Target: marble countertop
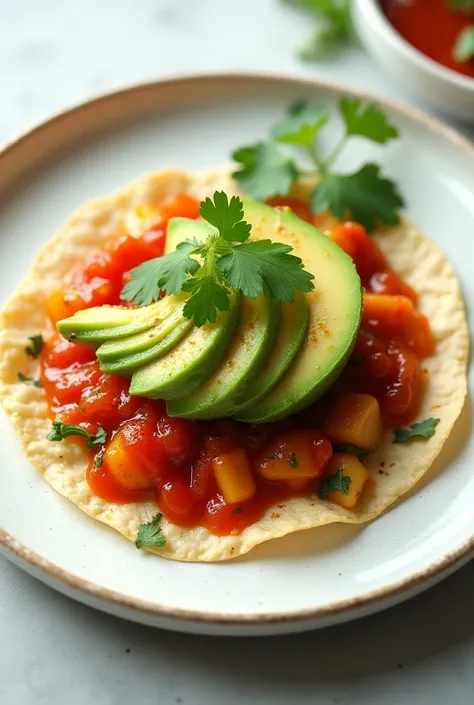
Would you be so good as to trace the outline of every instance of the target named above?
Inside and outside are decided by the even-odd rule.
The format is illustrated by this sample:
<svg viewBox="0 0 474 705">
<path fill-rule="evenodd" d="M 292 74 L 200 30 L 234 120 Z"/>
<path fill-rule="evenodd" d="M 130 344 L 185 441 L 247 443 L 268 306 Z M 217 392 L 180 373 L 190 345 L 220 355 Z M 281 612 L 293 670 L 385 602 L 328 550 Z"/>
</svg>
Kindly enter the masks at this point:
<svg viewBox="0 0 474 705">
<path fill-rule="evenodd" d="M 130 624 L 79 605 L 45 587 L 0 557 L 0 702 L 4 705 L 84 705 L 148 704 L 231 705 L 246 701 L 267 704 L 410 705 L 471 705 L 474 688 L 474 610 L 474 563 L 420 597 L 382 614 L 361 621 L 313 633 L 282 638 L 239 640 L 178 635 Z M 408 99 L 357 47 L 327 63 L 308 65 L 299 63 L 294 52 L 308 30 L 307 18 L 275 0 L 58 0 L 0 0 L 0 144 L 52 113 L 99 92 L 176 72 L 233 69 L 274 70 L 324 77 L 357 85 L 395 98 Z M 474 130 L 464 127 L 465 133 L 474 138 Z"/>
</svg>

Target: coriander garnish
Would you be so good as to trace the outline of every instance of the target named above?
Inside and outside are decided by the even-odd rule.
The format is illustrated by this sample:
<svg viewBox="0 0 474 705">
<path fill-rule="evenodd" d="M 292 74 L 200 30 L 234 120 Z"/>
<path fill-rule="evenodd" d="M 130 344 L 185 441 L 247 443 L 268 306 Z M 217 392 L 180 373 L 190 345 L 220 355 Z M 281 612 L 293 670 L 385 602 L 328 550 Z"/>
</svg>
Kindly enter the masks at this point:
<svg viewBox="0 0 474 705">
<path fill-rule="evenodd" d="M 349 491 L 349 489 L 352 479 L 348 476 L 343 476 L 343 468 L 339 468 L 336 473 L 324 477 L 319 487 L 319 496 L 323 499 L 334 492 L 340 492 L 347 495 Z"/>
<path fill-rule="evenodd" d="M 290 455 L 288 462 L 289 466 L 293 468 L 295 468 L 299 466 L 298 460 L 297 459 L 295 453 L 291 452 Z"/>
<path fill-rule="evenodd" d="M 22 382 L 31 382 L 35 387 L 40 388 L 43 386 L 42 382 L 43 381 L 39 378 L 35 380 L 34 378 L 27 376 L 20 372 L 17 375 L 18 380 Z"/>
<path fill-rule="evenodd" d="M 428 439 L 432 437 L 436 431 L 436 427 L 440 421 L 440 419 L 431 417 L 421 422 L 415 423 L 407 428 L 403 428 L 395 429 L 395 437 L 393 443 L 402 443 L 417 437 Z"/>
<path fill-rule="evenodd" d="M 313 275 L 306 271 L 300 258 L 293 255 L 291 246 L 267 240 L 249 241 L 251 226 L 243 220 L 243 203 L 236 195 L 229 200 L 225 193 L 215 191 L 212 201 L 209 197 L 201 203 L 200 213 L 207 223 L 193 222 L 193 226 L 201 232 L 204 227 L 206 239 L 201 243 L 196 240 L 186 240 L 178 245 L 177 250 L 165 256 L 151 260 L 131 270 L 131 281 L 126 284 L 121 295 L 124 300 L 133 300 L 140 306 L 146 306 L 158 297 L 160 289 L 167 294 L 177 294 L 182 291 L 190 294 L 183 310 L 183 315 L 199 327 L 208 322 L 216 322 L 218 311 L 227 311 L 229 307 L 231 290 L 239 291 L 246 296 L 253 299 L 262 294 L 271 299 L 290 302 L 294 299 L 295 289 L 309 293 L 314 287 L 312 281 Z"/>
<path fill-rule="evenodd" d="M 166 538 L 162 533 L 162 527 L 158 525 L 163 516 L 159 511 L 150 522 L 141 524 L 139 528 L 135 542 L 136 547 L 139 549 L 145 546 L 151 546 L 162 547 L 166 542 Z"/>
<path fill-rule="evenodd" d="M 395 183 L 382 176 L 380 166 L 374 163 L 365 164 L 353 172 L 342 174 L 334 171 L 334 164 L 349 141 L 354 137 L 363 138 L 382 145 L 398 137 L 398 131 L 378 106 L 372 103 L 363 103 L 360 99 L 344 97 L 339 101 L 339 111 L 344 127 L 343 134 L 328 155 L 324 157 L 320 154 L 316 139 L 322 129 L 331 118 L 328 110 L 310 102 L 302 101 L 291 106 L 284 119 L 275 125 L 268 140 L 236 150 L 232 156 L 240 168 L 232 174 L 249 196 L 262 200 L 275 196 L 285 196 L 300 176 L 307 174 L 314 176 L 317 184 L 310 195 L 310 205 L 314 213 L 319 213 L 327 209 L 341 219 L 349 217 L 365 226 L 369 231 L 373 230 L 378 221 L 391 226 L 399 222 L 399 209 L 405 204 Z M 310 172 L 280 145 L 290 145 L 306 155 L 312 164 Z"/>
<path fill-rule="evenodd" d="M 44 340 L 41 334 L 30 336 L 29 335 L 28 340 L 32 343 L 29 345 L 25 348 L 25 352 L 30 356 L 34 358 L 37 358 L 41 352 L 44 346 Z"/>
<path fill-rule="evenodd" d="M 58 420 L 54 420 L 52 423 L 52 429 L 46 438 L 51 441 L 61 441 L 68 437 L 73 436 L 83 437 L 87 439 L 87 448 L 91 449 L 95 447 L 103 445 L 107 439 L 107 434 L 104 428 L 100 426 L 96 434 L 92 434 L 88 432 L 79 425 L 64 423 Z"/>
</svg>

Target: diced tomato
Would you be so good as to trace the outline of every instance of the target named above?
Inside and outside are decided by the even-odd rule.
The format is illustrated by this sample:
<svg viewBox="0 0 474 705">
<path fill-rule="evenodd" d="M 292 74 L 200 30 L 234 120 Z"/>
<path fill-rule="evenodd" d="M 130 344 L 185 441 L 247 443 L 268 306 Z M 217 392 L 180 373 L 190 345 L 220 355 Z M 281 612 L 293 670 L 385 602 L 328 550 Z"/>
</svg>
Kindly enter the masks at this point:
<svg viewBox="0 0 474 705">
<path fill-rule="evenodd" d="M 237 427 L 235 423 L 229 420 L 219 420 L 209 425 L 209 432 L 204 436 L 202 444 L 203 450 L 212 458 L 222 453 L 227 452 L 239 446 Z"/>
<path fill-rule="evenodd" d="M 183 217 L 193 219 L 199 218 L 200 202 L 196 199 L 186 194 L 177 194 L 166 199 L 160 204 L 159 211 L 162 219 L 162 223 L 167 224 L 168 220 L 174 217 Z"/>
<path fill-rule="evenodd" d="M 155 253 L 154 256 L 155 257 L 163 256 L 166 242 L 166 229 L 162 226 L 155 226 L 144 232 L 141 238 L 143 241 L 152 246 Z"/>
<path fill-rule="evenodd" d="M 94 350 L 84 345 L 70 342 L 65 339 L 60 333 L 56 333 L 46 340 L 41 355 L 41 359 L 46 366 L 64 369 L 76 363 L 82 363 L 95 361 L 96 356 Z"/>
<path fill-rule="evenodd" d="M 413 349 L 420 358 L 431 356 L 434 350 L 434 342 L 427 318 L 416 310 L 412 301 L 404 296 L 391 296 L 383 294 L 365 293 L 362 319 L 362 326 L 372 331 L 377 335 L 387 340 L 401 341 Z"/>
<path fill-rule="evenodd" d="M 159 420 L 157 426 L 157 432 L 161 446 L 166 454 L 174 464 L 178 465 L 189 460 L 193 456 L 194 450 L 194 427 L 193 422 L 184 419 L 169 417 L 165 414 Z"/>
<path fill-rule="evenodd" d="M 175 523 L 182 526 L 193 526 L 199 518 L 199 506 L 196 501 L 196 498 L 183 476 L 176 475 L 163 485 L 159 494 L 159 506 L 166 518 Z"/>
<path fill-rule="evenodd" d="M 379 294 L 385 294 L 393 296 L 398 295 L 402 295 L 407 297 L 416 303 L 417 299 L 417 295 L 413 288 L 408 285 L 398 274 L 391 270 L 387 270 L 385 271 L 375 272 L 371 277 L 367 285 L 367 290 Z"/>
<path fill-rule="evenodd" d="M 97 362 L 89 362 L 81 365 L 77 364 L 63 370 L 54 368 L 45 368 L 42 376 L 44 389 L 48 398 L 52 401 L 52 406 L 63 405 L 78 402 L 82 393 L 86 388 L 95 386 L 98 383 L 101 373 Z"/>
<path fill-rule="evenodd" d="M 206 454 L 202 453 L 192 465 L 191 468 L 191 489 L 193 493 L 198 500 L 202 500 L 209 496 L 211 486 L 215 485 L 212 466 L 212 459 Z"/>
<path fill-rule="evenodd" d="M 330 236 L 353 260 L 363 284 L 366 284 L 375 273 L 388 269 L 388 264 L 386 259 L 382 252 L 373 239 L 368 236 L 365 228 L 361 225 L 348 221 L 330 231 Z"/>
<path fill-rule="evenodd" d="M 138 397 L 132 397 L 128 392 L 130 381 L 117 376 L 102 374 L 94 387 L 88 387 L 81 393 L 80 405 L 89 417 L 101 422 L 103 426 L 116 425 L 125 419 L 132 417 L 144 402 Z"/>
</svg>

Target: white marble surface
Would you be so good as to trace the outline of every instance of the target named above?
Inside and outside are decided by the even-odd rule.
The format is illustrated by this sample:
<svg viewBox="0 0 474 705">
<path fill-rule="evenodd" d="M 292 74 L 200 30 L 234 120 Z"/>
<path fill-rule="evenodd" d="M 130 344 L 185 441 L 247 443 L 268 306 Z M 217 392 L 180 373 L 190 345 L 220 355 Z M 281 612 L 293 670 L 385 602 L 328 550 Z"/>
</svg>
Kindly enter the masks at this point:
<svg viewBox="0 0 474 705">
<path fill-rule="evenodd" d="M 151 630 L 103 615 L 59 596 L 0 558 L 0 704 L 5 705 L 48 704 L 144 705 L 148 703 L 206 705 L 252 702 L 267 704 L 410 705 L 471 705 L 474 688 L 474 655 L 474 563 L 435 588 L 405 605 L 357 623 L 300 636 L 250 641 L 192 637 Z M 0 144 L 49 114 L 97 92 L 175 72 L 221 69 L 270 69 L 324 76 L 357 85 L 397 98 L 406 98 L 358 48 L 344 54 L 332 62 L 305 67 L 295 59 L 294 50 L 308 28 L 306 18 L 272 0 L 0 0 Z M 474 129 L 461 128 L 473 137 Z"/>
</svg>

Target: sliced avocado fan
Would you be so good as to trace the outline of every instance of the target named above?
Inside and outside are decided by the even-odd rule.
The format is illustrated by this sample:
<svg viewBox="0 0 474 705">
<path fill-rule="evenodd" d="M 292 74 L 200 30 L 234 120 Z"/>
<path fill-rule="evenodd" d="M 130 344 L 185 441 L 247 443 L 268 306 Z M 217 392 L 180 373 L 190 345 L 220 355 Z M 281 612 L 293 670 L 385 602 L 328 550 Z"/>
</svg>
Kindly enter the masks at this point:
<svg viewBox="0 0 474 705">
<path fill-rule="evenodd" d="M 169 415 L 195 419 L 210 419 L 231 415 L 240 401 L 244 400 L 261 372 L 268 358 L 277 332 L 280 315 L 280 302 L 260 296 L 254 299 L 243 297 L 239 324 L 225 353 L 224 359 L 216 370 L 193 394 L 168 402 L 167 409 Z"/>
</svg>

